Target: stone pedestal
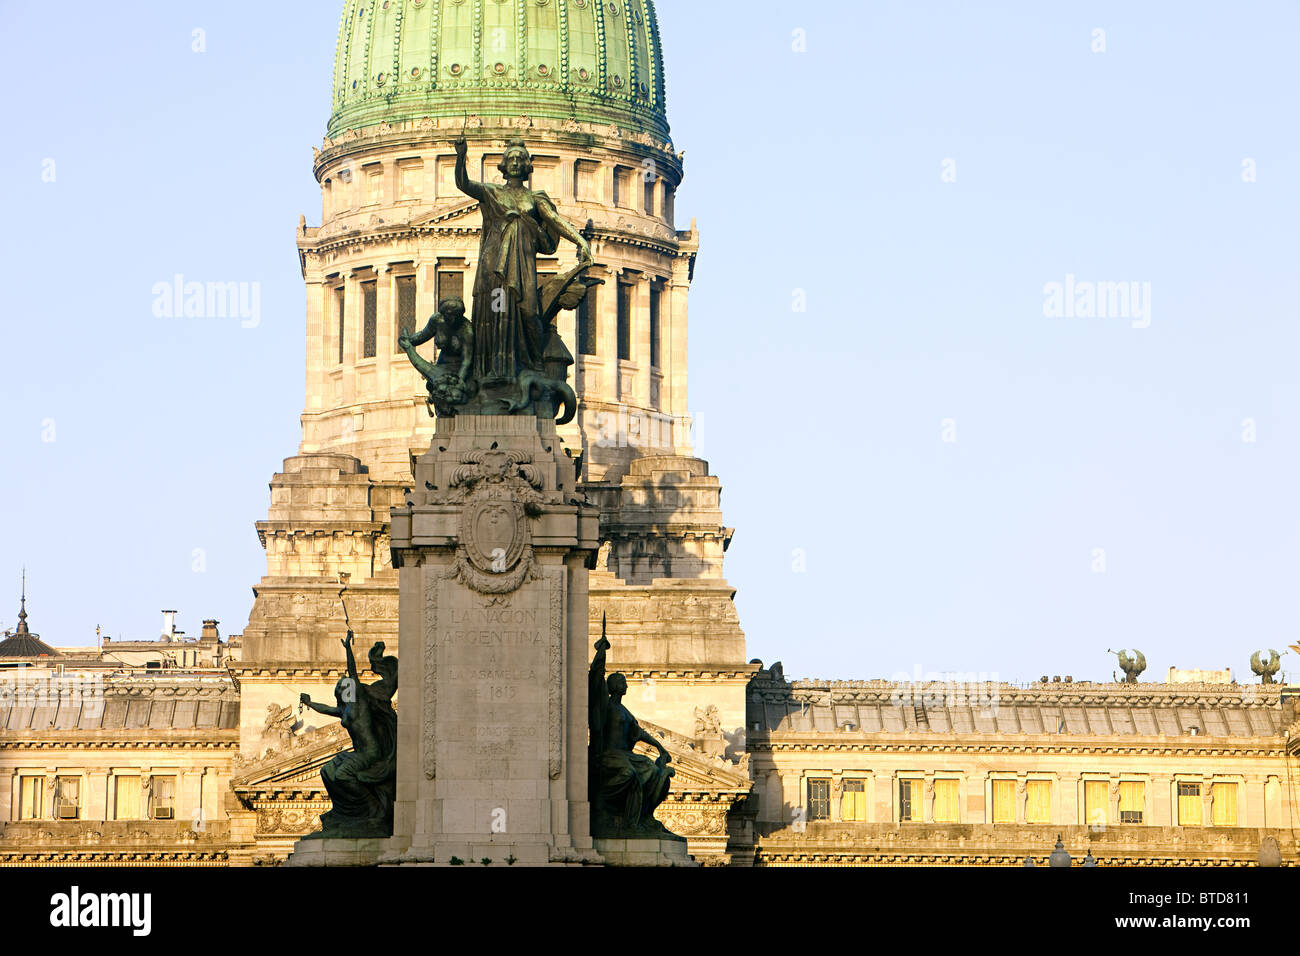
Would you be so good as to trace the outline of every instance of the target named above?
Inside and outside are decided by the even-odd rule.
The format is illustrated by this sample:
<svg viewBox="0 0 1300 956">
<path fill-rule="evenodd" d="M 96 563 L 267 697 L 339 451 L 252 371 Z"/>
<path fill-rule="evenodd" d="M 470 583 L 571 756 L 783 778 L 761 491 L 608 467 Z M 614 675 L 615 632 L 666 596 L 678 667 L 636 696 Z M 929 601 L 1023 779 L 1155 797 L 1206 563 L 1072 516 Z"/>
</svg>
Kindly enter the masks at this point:
<svg viewBox="0 0 1300 956">
<path fill-rule="evenodd" d="M 382 839 L 306 839 L 298 841 L 284 865 L 288 867 L 368 867 L 377 865 L 389 842 Z"/>
<path fill-rule="evenodd" d="M 466 415 L 440 421 L 430 450 L 414 462 L 415 482 L 406 506 L 392 511 L 392 556 L 400 578 L 400 673 L 397 798 L 394 833 L 383 862 L 421 864 L 489 859 L 527 865 L 600 861 L 592 846 L 587 788 L 587 724 L 588 568 L 598 548 L 598 512 L 576 491 L 576 463 L 565 454 L 552 423 L 534 418 Z"/>
<path fill-rule="evenodd" d="M 650 839 L 616 839 L 596 838 L 595 847 L 607 865 L 623 867 L 695 867 L 699 865 L 688 855 L 686 841 Z"/>
</svg>

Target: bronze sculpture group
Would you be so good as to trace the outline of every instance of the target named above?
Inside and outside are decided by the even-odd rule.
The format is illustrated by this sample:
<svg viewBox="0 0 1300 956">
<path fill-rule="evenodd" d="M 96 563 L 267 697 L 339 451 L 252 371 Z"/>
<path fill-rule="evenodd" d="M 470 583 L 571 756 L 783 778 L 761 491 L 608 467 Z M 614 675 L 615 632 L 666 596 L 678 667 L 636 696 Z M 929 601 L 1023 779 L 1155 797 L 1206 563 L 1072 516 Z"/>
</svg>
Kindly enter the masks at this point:
<svg viewBox="0 0 1300 956">
<path fill-rule="evenodd" d="M 353 749 L 338 755 L 322 769 L 322 778 L 332 802 L 332 809 L 321 816 L 322 832 L 312 835 L 319 838 L 364 839 L 391 836 L 396 792 L 397 717 L 391 701 L 398 688 L 398 662 L 395 657 L 384 656 L 385 642 L 373 644 L 368 656 L 371 670 L 382 679 L 367 686 L 360 681 L 352 648 L 354 634 L 350 629 L 343 642 L 347 663 L 347 676 L 339 680 L 335 688 L 336 707 L 316 703 L 305 693 L 300 696 L 301 704 L 322 715 L 338 717 L 351 738 Z"/>
<path fill-rule="evenodd" d="M 440 417 L 451 417 L 458 413 L 488 415 L 534 414 L 540 417 L 557 417 L 562 425 L 576 417 L 576 396 L 566 380 L 573 358 L 556 331 L 555 320 L 561 311 L 577 309 L 593 282 L 585 275 L 595 263 L 588 240 L 560 215 L 547 193 L 526 186 L 534 170 L 530 154 L 522 141 L 509 142 L 499 167 L 505 184 L 476 182 L 468 176 L 466 139 L 456 140 L 456 187 L 478 202 L 482 220 L 482 236 L 474 288 L 472 316 L 467 317 L 464 302 L 457 297 L 444 300 L 426 328 L 417 335 L 402 334 L 398 343 L 427 382 L 430 408 Z M 578 266 L 542 285 L 538 281 L 537 256 L 555 254 L 562 239 L 574 244 L 581 254 Z M 415 349 L 433 340 L 440 352 L 436 364 L 423 359 Z"/>
</svg>

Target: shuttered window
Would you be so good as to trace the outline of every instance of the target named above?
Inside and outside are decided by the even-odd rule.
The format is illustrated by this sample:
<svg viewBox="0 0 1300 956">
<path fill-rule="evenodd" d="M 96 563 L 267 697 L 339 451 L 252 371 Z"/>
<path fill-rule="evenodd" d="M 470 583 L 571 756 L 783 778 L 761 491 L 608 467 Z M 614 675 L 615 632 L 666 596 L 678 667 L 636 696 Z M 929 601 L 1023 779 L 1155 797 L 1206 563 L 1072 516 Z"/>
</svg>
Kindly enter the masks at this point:
<svg viewBox="0 0 1300 956">
<path fill-rule="evenodd" d="M 42 819 L 44 815 L 44 778 L 33 776 L 20 777 L 20 797 L 19 820 L 33 820 Z"/>
<path fill-rule="evenodd" d="M 1016 801 L 1016 780 L 997 780 L 992 782 L 993 812 L 993 824 L 1013 824 L 1017 822 Z"/>
<path fill-rule="evenodd" d="M 1085 819 L 1088 826 L 1103 826 L 1107 824 L 1108 818 L 1109 784 L 1105 781 L 1086 781 L 1085 786 Z"/>
<path fill-rule="evenodd" d="M 1200 783 L 1181 782 L 1177 784 L 1178 804 L 1178 824 L 1185 826 L 1198 826 L 1203 825 L 1203 801 Z"/>
<path fill-rule="evenodd" d="M 1212 790 L 1213 812 L 1213 826 L 1238 826 L 1238 785 L 1234 783 L 1214 783 Z"/>
<path fill-rule="evenodd" d="M 1051 820 L 1051 782 L 1044 780 L 1028 781 L 1026 788 L 1026 824 L 1049 824 Z"/>
<path fill-rule="evenodd" d="M 841 820 L 845 822 L 863 822 L 867 821 L 866 805 L 865 781 L 860 779 L 844 779 L 841 805 Z"/>
<path fill-rule="evenodd" d="M 960 782 L 956 780 L 935 780 L 935 788 L 934 823 L 959 823 L 959 804 Z"/>
<path fill-rule="evenodd" d="M 1120 784 L 1119 820 L 1120 824 L 1143 824 L 1145 803 L 1145 786 L 1143 782 L 1137 781 L 1125 781 Z"/>
<path fill-rule="evenodd" d="M 139 820 L 141 816 L 141 780 L 139 776 L 115 776 L 114 781 L 114 820 Z"/>
</svg>

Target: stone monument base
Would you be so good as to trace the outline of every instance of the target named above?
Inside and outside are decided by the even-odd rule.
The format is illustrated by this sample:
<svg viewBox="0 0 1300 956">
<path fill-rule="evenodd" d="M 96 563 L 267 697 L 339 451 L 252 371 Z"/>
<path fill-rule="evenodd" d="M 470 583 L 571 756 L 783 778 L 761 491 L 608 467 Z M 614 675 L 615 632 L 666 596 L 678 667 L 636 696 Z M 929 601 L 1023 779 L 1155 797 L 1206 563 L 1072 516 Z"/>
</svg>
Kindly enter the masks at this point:
<svg viewBox="0 0 1300 956">
<path fill-rule="evenodd" d="M 284 865 L 288 867 L 370 867 L 377 866 L 381 857 L 387 848 L 388 840 L 384 838 L 360 839 L 317 839 L 300 840 L 296 843 L 291 854 Z"/>
<path fill-rule="evenodd" d="M 699 865 L 688 854 L 686 841 L 649 838 L 636 839 L 598 838 L 594 841 L 597 852 L 604 858 L 606 865 L 620 867 L 695 867 Z"/>
</svg>

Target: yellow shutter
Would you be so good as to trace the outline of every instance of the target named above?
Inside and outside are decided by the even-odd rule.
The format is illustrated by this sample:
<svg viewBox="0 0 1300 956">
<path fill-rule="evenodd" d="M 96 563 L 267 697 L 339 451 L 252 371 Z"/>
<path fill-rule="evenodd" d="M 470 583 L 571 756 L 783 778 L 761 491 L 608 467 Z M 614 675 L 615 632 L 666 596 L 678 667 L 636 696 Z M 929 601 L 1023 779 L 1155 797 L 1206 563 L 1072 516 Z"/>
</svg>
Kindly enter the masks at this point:
<svg viewBox="0 0 1300 956">
<path fill-rule="evenodd" d="M 27 820 L 42 819 L 44 810 L 44 779 L 39 777 L 22 777 L 20 787 L 20 820 Z"/>
<path fill-rule="evenodd" d="M 1026 822 L 1030 824 L 1047 824 L 1051 822 L 1051 781 L 1028 781 L 1026 789 Z"/>
<path fill-rule="evenodd" d="M 1013 824 L 1017 822 L 1016 803 L 1016 782 L 1012 780 L 995 780 L 992 784 L 993 808 L 993 824 Z"/>
<path fill-rule="evenodd" d="M 1213 826 L 1237 826 L 1237 783 L 1215 783 L 1212 790 L 1213 804 Z"/>
<path fill-rule="evenodd" d="M 1178 800 L 1178 821 L 1180 825 L 1189 826 L 1198 826 L 1203 824 L 1203 800 L 1198 786 L 1195 793 L 1184 795 L 1180 786 Z"/>
<path fill-rule="evenodd" d="M 139 776 L 117 776 L 115 780 L 115 798 L 114 819 L 121 820 L 139 820 L 141 816 L 141 781 Z"/>
<path fill-rule="evenodd" d="M 935 780 L 935 789 L 934 823 L 959 823 L 959 780 Z"/>
<path fill-rule="evenodd" d="M 1119 809 L 1121 813 L 1121 822 L 1125 822 L 1123 815 L 1125 812 L 1143 814 L 1145 807 L 1144 783 L 1129 781 L 1120 783 L 1120 796 Z"/>
<path fill-rule="evenodd" d="M 1088 825 L 1106 825 L 1108 821 L 1109 786 L 1106 781 L 1086 781 L 1085 786 L 1085 820 Z"/>
<path fill-rule="evenodd" d="M 841 805 L 841 821 L 846 822 L 866 822 L 866 812 L 865 785 L 863 781 L 845 781 Z"/>
</svg>

